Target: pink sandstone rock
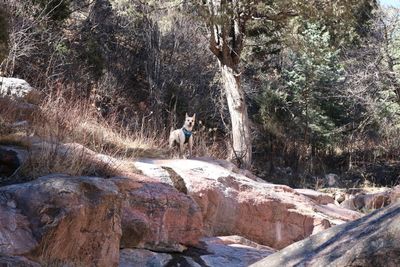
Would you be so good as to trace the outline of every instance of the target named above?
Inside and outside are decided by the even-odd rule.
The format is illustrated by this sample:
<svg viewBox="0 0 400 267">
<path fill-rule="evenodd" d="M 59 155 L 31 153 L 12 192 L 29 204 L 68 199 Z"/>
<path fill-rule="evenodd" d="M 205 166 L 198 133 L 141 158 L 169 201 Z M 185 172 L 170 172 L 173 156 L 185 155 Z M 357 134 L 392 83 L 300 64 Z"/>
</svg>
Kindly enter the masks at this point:
<svg viewBox="0 0 400 267">
<path fill-rule="evenodd" d="M 101 178 L 54 176 L 40 178 L 32 182 L 17 184 L 0 188 L 0 208 L 1 212 L 0 221 L 9 224 L 0 226 L 1 243 L 5 245 L 1 252 L 11 255 L 22 255 L 39 262 L 50 265 L 57 262 L 61 262 L 67 265 L 92 266 L 117 266 L 119 259 L 119 246 L 121 233 L 120 220 L 121 201 L 118 195 L 116 184 Z"/>
<path fill-rule="evenodd" d="M 217 163 L 192 160 L 145 160 L 135 164 L 145 174 L 150 169 L 154 171 L 154 167 L 167 170 L 173 178 L 175 185 L 177 179 L 184 184 L 189 196 L 193 198 L 200 207 L 203 218 L 205 230 L 208 236 L 229 235 L 239 235 L 261 244 L 279 249 L 304 238 L 312 234 L 338 224 L 361 217 L 360 213 L 354 212 L 349 213 L 343 208 L 333 208 L 318 204 L 315 200 L 298 193 L 288 186 L 270 184 L 265 182 L 256 181 L 241 174 L 231 172 Z"/>
<path fill-rule="evenodd" d="M 118 187 L 123 200 L 122 207 L 122 232 L 121 247 L 128 248 L 144 248 L 156 251 L 183 251 L 186 246 L 194 246 L 198 244 L 199 240 L 203 235 L 203 223 L 201 211 L 196 203 L 188 196 L 179 192 L 171 186 L 155 181 L 151 182 L 147 180 L 145 182 L 126 178 L 113 178 L 111 179 Z M 139 180 L 141 176 L 137 176 Z"/>
</svg>

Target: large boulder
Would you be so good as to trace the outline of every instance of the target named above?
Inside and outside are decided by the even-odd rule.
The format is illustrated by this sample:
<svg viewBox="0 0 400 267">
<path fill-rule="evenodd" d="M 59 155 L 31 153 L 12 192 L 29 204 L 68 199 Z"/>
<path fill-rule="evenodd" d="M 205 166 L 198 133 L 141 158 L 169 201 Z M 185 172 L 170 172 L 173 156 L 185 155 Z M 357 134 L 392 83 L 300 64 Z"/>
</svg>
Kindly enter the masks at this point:
<svg viewBox="0 0 400 267">
<path fill-rule="evenodd" d="M 34 90 L 26 81 L 21 79 L 8 77 L 0 77 L 0 96 L 7 96 L 13 99 L 17 98 L 21 98 L 25 97 L 29 94 Z"/>
<path fill-rule="evenodd" d="M 363 217 L 355 221 L 336 226 L 298 242 L 252 265 L 253 267 L 276 266 L 352 266 L 362 266 L 366 267 L 385 266 L 391 267 L 400 266 L 400 203 L 398 202 L 385 208 L 378 210 Z"/>
<path fill-rule="evenodd" d="M 120 211 L 121 207 L 121 201 L 118 194 L 118 189 L 113 182 L 101 178 L 87 177 L 71 177 L 54 175 L 49 177 L 44 177 L 32 182 L 8 186 L 0 188 L 0 223 L 0 253 L 10 255 L 24 255 L 29 258 L 47 264 L 54 264 L 61 263 L 69 265 L 90 266 L 117 266 L 119 259 L 119 248 L 121 233 Z"/>
<path fill-rule="evenodd" d="M 183 251 L 188 246 L 196 246 L 203 234 L 202 214 L 197 204 L 188 196 L 179 192 L 173 187 L 144 176 L 137 175 L 133 178 L 116 177 L 108 179 L 92 177 L 71 177 L 67 175 L 50 175 L 31 182 L 7 186 L 0 188 L 0 255 L 22 255 L 45 264 L 69 264 L 83 266 L 116 266 L 119 262 L 119 248 L 140 248 L 170 252 Z"/>
<path fill-rule="evenodd" d="M 186 246 L 196 246 L 203 234 L 203 224 L 201 211 L 195 202 L 188 196 L 177 191 L 174 187 L 153 180 L 152 181 L 138 175 L 136 179 L 124 178 L 110 178 L 117 186 L 123 199 L 122 208 L 122 232 L 121 247 L 126 248 L 141 248 L 150 249 L 156 251 L 183 251 Z"/>
<path fill-rule="evenodd" d="M 218 163 L 195 160 L 148 160 L 139 161 L 134 165 L 145 174 L 154 177 L 159 176 L 159 181 L 165 181 L 167 175 L 173 184 L 193 198 L 200 207 L 203 218 L 205 230 L 208 236 L 229 235 L 240 235 L 261 244 L 280 249 L 319 231 L 326 229 L 333 225 L 339 224 L 359 218 L 361 214 L 338 207 L 332 204 L 326 205 L 319 204 L 314 200 L 298 192 L 287 186 L 271 184 L 247 177 L 240 173 L 233 172 L 223 167 Z"/>
</svg>

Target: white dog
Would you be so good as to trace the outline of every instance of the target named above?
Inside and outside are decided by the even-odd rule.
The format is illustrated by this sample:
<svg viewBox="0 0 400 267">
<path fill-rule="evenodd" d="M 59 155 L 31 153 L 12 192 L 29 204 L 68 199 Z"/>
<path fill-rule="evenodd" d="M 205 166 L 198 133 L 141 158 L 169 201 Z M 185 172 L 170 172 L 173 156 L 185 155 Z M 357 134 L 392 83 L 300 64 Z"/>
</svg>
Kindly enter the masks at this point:
<svg viewBox="0 0 400 267">
<path fill-rule="evenodd" d="M 169 138 L 169 145 L 171 149 L 175 144 L 179 145 L 179 151 L 180 157 L 183 157 L 184 148 L 184 144 L 188 143 L 189 150 L 189 154 L 190 158 L 192 156 L 193 140 L 192 130 L 194 126 L 195 122 L 195 118 L 196 114 L 195 114 L 191 117 L 190 118 L 186 112 L 184 126 L 180 129 L 178 129 L 171 131 Z"/>
</svg>

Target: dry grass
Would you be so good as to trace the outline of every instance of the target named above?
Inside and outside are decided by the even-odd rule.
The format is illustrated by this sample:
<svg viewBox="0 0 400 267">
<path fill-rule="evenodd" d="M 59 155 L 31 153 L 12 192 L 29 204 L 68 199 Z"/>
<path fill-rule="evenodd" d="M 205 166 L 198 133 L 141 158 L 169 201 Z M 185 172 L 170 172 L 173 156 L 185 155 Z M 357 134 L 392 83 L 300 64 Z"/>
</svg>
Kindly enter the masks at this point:
<svg viewBox="0 0 400 267">
<path fill-rule="evenodd" d="M 197 156 L 205 156 L 224 159 L 229 154 L 228 151 L 229 143 L 229 138 L 226 138 L 225 143 L 224 140 L 219 140 L 218 137 L 217 128 L 206 128 L 200 120 L 196 128 L 198 129 L 194 134 L 194 154 Z"/>
<path fill-rule="evenodd" d="M 19 112 L 20 103 L 0 98 L 0 145 L 9 145 L 22 147 L 28 150 L 28 156 L 26 161 L 19 171 L 17 175 L 30 179 L 53 173 L 62 173 L 72 175 L 85 175 L 106 177 L 118 175 L 122 172 L 126 173 L 127 169 L 105 161 L 94 159 L 93 155 L 100 153 L 120 159 L 131 161 L 139 157 L 165 157 L 167 154 L 165 148 L 165 141 L 153 132 L 146 132 L 144 126 L 142 132 L 131 132 L 118 126 L 112 118 L 107 120 L 98 116 L 98 113 L 92 105 L 85 101 L 68 101 L 58 94 L 54 97 L 49 97 L 37 108 L 25 113 Z M 64 143 L 80 144 L 89 149 L 77 149 L 65 150 Z M 12 126 L 13 122 L 27 120 L 29 126 L 23 129 Z M 131 167 L 129 171 L 136 172 Z"/>
<path fill-rule="evenodd" d="M 98 110 L 88 101 L 78 100 L 72 101 L 65 98 L 59 93 L 44 99 L 39 106 L 12 101 L 0 98 L 0 145 L 12 145 L 22 147 L 28 150 L 28 158 L 17 174 L 30 179 L 53 173 L 62 173 L 72 175 L 90 175 L 106 177 L 129 172 L 138 173 L 129 163 L 140 157 L 167 158 L 171 156 L 171 152 L 168 148 L 166 138 L 168 134 L 164 128 L 155 129 L 143 119 L 135 132 L 120 126 L 116 117 L 111 116 L 106 119 L 100 116 Z M 216 129 L 207 129 L 200 124 L 195 134 L 194 155 L 199 156 L 210 156 L 222 159 L 226 154 L 226 143 L 216 141 Z M 124 162 L 125 167 L 92 159 L 95 153 L 111 156 L 119 162 Z M 65 152 L 64 143 L 79 144 L 88 149 L 74 149 L 65 153 L 60 153 L 60 150 Z M 11 125 L 18 121 L 28 121 L 28 127 L 15 127 Z"/>
<path fill-rule="evenodd" d="M 92 156 L 93 154 L 82 148 L 78 147 L 65 147 L 64 145 L 56 144 L 45 143 L 37 144 L 29 149 L 27 160 L 22 166 L 18 174 L 26 179 L 34 179 L 45 175 L 57 173 L 70 175 L 73 176 L 89 176 L 110 177 L 119 175 L 118 168 L 110 162 L 97 160 Z"/>
<path fill-rule="evenodd" d="M 98 153 L 104 153 L 108 155 L 116 156 L 133 159 L 139 157 L 155 156 L 162 157 L 164 152 L 163 147 L 163 141 L 153 132 L 132 132 L 119 126 L 116 119 L 111 118 L 105 119 L 99 116 L 97 111 L 89 102 L 81 101 L 68 102 L 61 95 L 53 98 L 48 98 L 41 106 L 40 113 L 35 116 L 31 127 L 35 135 L 50 142 L 73 143 L 78 143 Z"/>
</svg>

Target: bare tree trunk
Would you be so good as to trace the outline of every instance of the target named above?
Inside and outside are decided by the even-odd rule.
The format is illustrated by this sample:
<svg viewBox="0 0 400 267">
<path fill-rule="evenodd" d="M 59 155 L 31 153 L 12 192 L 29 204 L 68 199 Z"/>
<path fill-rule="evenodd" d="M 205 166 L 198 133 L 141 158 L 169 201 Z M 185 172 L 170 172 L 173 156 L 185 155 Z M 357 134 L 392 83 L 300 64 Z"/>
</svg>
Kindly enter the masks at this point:
<svg viewBox="0 0 400 267">
<path fill-rule="evenodd" d="M 240 1 L 236 0 L 227 1 L 211 0 L 208 3 L 209 20 L 208 24 L 210 32 L 210 40 L 209 47 L 213 54 L 218 58 L 221 68 L 223 86 L 226 94 L 232 127 L 232 149 L 230 157 L 236 159 L 240 167 L 247 168 L 251 167 L 252 154 L 251 137 L 250 135 L 249 122 L 243 89 L 241 88 L 240 75 L 238 68 L 240 61 L 240 57 L 243 47 L 246 22 L 250 17 L 245 14 L 248 9 L 242 7 Z"/>
<path fill-rule="evenodd" d="M 248 114 L 243 91 L 240 85 L 240 77 L 236 75 L 233 69 L 221 63 L 221 68 L 223 84 L 227 99 L 232 126 L 232 137 L 233 145 L 230 157 L 238 160 L 240 167 L 248 168 L 251 166 L 252 154 L 251 138 L 250 134 Z"/>
</svg>

